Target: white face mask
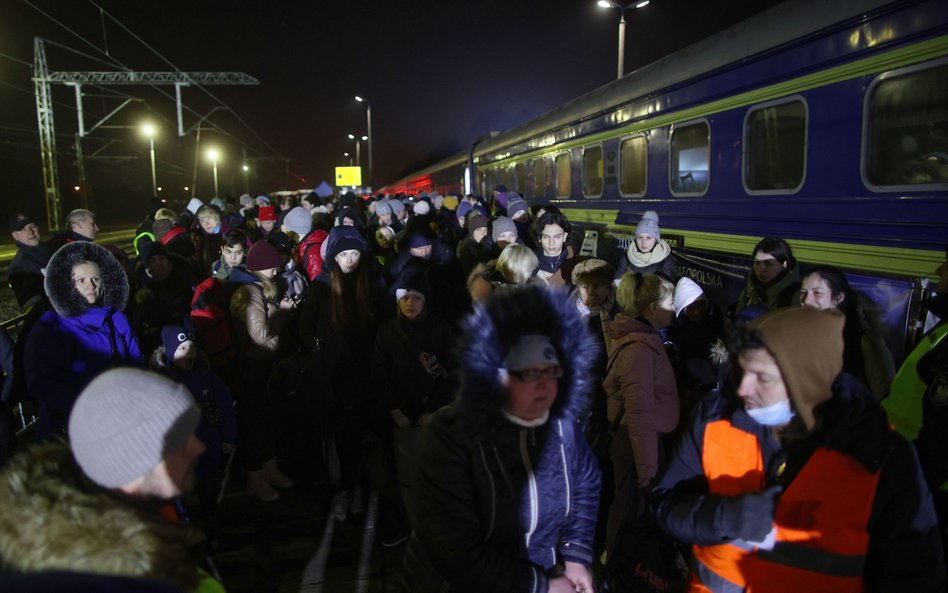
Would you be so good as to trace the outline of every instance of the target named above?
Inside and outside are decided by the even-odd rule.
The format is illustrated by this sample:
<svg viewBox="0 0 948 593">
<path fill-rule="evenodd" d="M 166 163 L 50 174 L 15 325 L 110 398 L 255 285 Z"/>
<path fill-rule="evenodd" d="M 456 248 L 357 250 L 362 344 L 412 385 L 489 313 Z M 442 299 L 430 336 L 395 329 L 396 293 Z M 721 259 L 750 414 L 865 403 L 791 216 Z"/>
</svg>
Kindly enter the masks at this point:
<svg viewBox="0 0 948 593">
<path fill-rule="evenodd" d="M 790 407 L 789 400 L 783 400 L 774 404 L 760 408 L 746 410 L 753 420 L 764 426 L 777 427 L 787 425 L 796 413 Z"/>
</svg>

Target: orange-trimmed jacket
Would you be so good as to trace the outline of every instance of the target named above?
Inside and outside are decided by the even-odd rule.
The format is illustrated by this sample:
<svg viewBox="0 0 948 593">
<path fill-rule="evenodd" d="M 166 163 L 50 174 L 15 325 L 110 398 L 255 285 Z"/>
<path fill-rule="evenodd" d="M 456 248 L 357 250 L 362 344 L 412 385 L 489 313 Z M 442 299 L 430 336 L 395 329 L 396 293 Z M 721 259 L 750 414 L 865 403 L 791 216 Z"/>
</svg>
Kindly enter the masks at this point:
<svg viewBox="0 0 948 593">
<path fill-rule="evenodd" d="M 694 592 L 729 593 L 739 591 L 856 593 L 864 590 L 863 571 L 869 540 L 867 526 L 879 478 L 879 471 L 870 472 L 853 458 L 840 452 L 819 448 L 779 498 L 775 514 L 776 539 L 772 550 L 761 549 L 740 540 L 718 545 L 693 547 L 695 561 L 691 587 Z M 729 420 L 722 419 L 709 423 L 705 429 L 702 461 L 711 494 L 731 496 L 762 490 L 765 485 L 764 467 L 757 437 L 732 426 Z"/>
<path fill-rule="evenodd" d="M 678 540 L 695 545 L 691 591 L 770 593 L 796 591 L 944 592 L 945 574 L 941 540 L 933 505 L 912 446 L 888 428 L 885 414 L 863 385 L 843 374 L 833 386 L 834 397 L 822 407 L 823 428 L 785 452 L 770 430 L 753 421 L 736 399 L 715 392 L 702 400 L 672 459 L 650 494 L 658 525 Z M 722 528 L 718 513 L 726 497 L 762 490 L 776 480 L 786 485 L 775 508 L 775 538 L 770 551 L 729 537 Z M 786 472 L 775 471 L 786 457 Z"/>
</svg>

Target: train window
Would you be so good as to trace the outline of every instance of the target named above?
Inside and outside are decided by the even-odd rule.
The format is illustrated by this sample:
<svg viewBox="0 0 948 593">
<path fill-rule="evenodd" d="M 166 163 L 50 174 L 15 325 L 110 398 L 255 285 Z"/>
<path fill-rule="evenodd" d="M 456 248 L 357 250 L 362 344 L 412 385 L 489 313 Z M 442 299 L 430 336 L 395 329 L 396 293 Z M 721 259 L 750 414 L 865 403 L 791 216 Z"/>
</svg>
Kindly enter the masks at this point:
<svg viewBox="0 0 948 593">
<path fill-rule="evenodd" d="M 645 136 L 636 136 L 622 140 L 620 147 L 620 194 L 627 196 L 644 194 L 646 190 L 647 170 L 647 158 L 648 144 Z"/>
<path fill-rule="evenodd" d="M 710 135 L 708 122 L 702 121 L 672 127 L 671 135 L 670 186 L 673 195 L 701 195 L 707 190 L 710 179 Z"/>
<path fill-rule="evenodd" d="M 745 119 L 744 132 L 743 172 L 745 189 L 750 193 L 792 193 L 799 190 L 804 181 L 807 145 L 807 107 L 801 98 L 788 100 L 757 106 L 749 110 Z"/>
<path fill-rule="evenodd" d="M 569 152 L 565 152 L 556 156 L 554 161 L 556 176 L 555 196 L 562 198 L 566 198 L 570 196 L 571 188 L 571 156 Z"/>
<path fill-rule="evenodd" d="M 603 190 L 603 150 L 601 145 L 585 147 L 583 151 L 583 190 L 585 198 L 596 198 L 601 197 Z"/>
<path fill-rule="evenodd" d="M 948 62 L 941 60 L 933 66 L 914 67 L 883 74 L 874 81 L 867 92 L 864 123 L 862 168 L 864 181 L 870 186 L 889 190 L 908 189 L 922 189 L 926 186 L 944 188 L 948 180 Z"/>
<path fill-rule="evenodd" d="M 547 173 L 546 160 L 542 157 L 533 160 L 534 192 L 534 197 L 546 197 Z"/>
<path fill-rule="evenodd" d="M 513 189 L 522 195 L 525 195 L 526 190 L 525 175 L 525 165 L 522 161 L 515 164 L 513 168 L 513 181 L 514 187 Z"/>
</svg>

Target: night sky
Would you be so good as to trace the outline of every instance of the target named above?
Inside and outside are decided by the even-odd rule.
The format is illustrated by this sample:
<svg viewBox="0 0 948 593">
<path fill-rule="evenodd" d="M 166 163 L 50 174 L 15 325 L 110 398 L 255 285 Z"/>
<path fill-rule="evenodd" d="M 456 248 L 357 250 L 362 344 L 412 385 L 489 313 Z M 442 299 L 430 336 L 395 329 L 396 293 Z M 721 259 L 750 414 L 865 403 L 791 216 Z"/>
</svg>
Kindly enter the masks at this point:
<svg viewBox="0 0 948 593">
<path fill-rule="evenodd" d="M 31 69 L 17 60 L 32 63 L 34 35 L 49 40 L 47 55 L 50 70 L 117 70 L 121 67 L 93 60 L 116 60 L 131 70 L 172 71 L 173 67 L 122 28 L 122 24 L 182 71 L 241 71 L 260 79 L 261 86 L 241 87 L 214 86 L 207 89 L 234 110 L 217 110 L 207 121 L 224 131 L 202 130 L 202 149 L 214 144 L 221 149 L 220 173 L 221 193 L 243 194 L 244 182 L 240 168 L 243 145 L 252 161 L 250 192 L 313 187 L 324 179 L 332 181 L 334 166 L 345 164 L 344 151 L 356 152 L 346 133 L 365 134 L 365 110 L 353 95 L 367 96 L 372 104 L 374 179 L 376 187 L 461 150 L 481 135 L 510 128 L 615 79 L 619 10 L 601 10 L 593 0 L 430 2 L 230 2 L 178 1 L 0 0 L 0 176 L 3 180 L 6 209 L 25 209 L 44 219 L 41 170 Z M 173 102 L 146 86 L 85 88 L 86 126 L 90 126 L 120 104 L 118 99 L 101 95 L 128 94 L 140 99 L 83 140 L 84 153 L 102 157 L 86 160 L 93 205 L 104 211 L 123 199 L 145 205 L 151 189 L 148 143 L 134 127 L 147 119 L 162 128 L 156 143 L 158 182 L 167 197 L 182 198 L 191 182 L 195 156 L 194 134 L 177 139 Z M 647 8 L 627 11 L 626 72 L 645 65 L 777 3 L 764 0 L 653 0 Z M 71 143 L 77 127 L 73 89 L 54 85 L 59 170 L 66 211 L 75 205 L 76 168 Z M 219 102 L 195 87 L 183 91 L 186 105 L 203 116 Z M 197 195 L 206 198 L 213 193 L 211 168 L 202 154 L 197 171 Z M 184 127 L 192 126 L 200 116 L 187 112 Z M 366 146 L 362 145 L 362 164 L 367 165 Z"/>
</svg>

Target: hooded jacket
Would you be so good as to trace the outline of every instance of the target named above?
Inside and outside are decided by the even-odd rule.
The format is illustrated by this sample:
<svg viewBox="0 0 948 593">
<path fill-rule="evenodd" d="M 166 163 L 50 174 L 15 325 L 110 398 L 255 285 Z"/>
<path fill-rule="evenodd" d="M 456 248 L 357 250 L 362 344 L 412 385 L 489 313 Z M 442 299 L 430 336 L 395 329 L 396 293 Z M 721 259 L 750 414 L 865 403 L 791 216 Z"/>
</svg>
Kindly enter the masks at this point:
<svg viewBox="0 0 948 593">
<path fill-rule="evenodd" d="M 613 321 L 603 324 L 605 333 L 610 345 L 609 373 L 602 383 L 607 396 L 607 408 L 610 421 L 624 410 L 620 424 L 625 425 L 635 458 L 637 474 L 640 478 L 656 476 L 659 464 L 659 435 L 674 431 L 679 419 L 679 400 L 675 375 L 660 335 L 652 326 L 642 320 L 619 313 Z"/>
<path fill-rule="evenodd" d="M 725 419 L 737 430 L 753 435 L 759 449 L 767 486 L 777 483 L 787 489 L 810 461 L 813 452 L 820 448 L 841 452 L 871 473 L 878 473 L 879 479 L 864 528 L 868 535 L 868 547 L 862 570 L 866 591 L 897 593 L 908 591 L 923 593 L 943 591 L 945 580 L 941 541 L 931 497 L 922 477 L 917 457 L 911 445 L 888 427 L 885 414 L 865 387 L 852 377 L 844 374 L 833 384 L 832 398 L 819 407 L 826 422 L 821 428 L 804 440 L 783 449 L 771 430 L 753 421 L 735 397 L 727 397 L 716 391 L 705 397 L 696 409 L 690 429 L 684 433 L 671 463 L 652 492 L 652 502 L 658 524 L 668 533 L 681 541 L 702 546 L 718 545 L 728 541 L 719 520 L 719 509 L 725 497 L 711 493 L 701 467 L 707 425 Z M 778 479 L 777 474 L 783 462 L 785 468 Z"/>
<path fill-rule="evenodd" d="M 186 591 L 194 590 L 200 581 L 198 567 L 190 551 L 198 539 L 189 527 L 169 521 L 152 508 L 132 504 L 98 487 L 83 477 L 66 444 L 51 443 L 35 447 L 13 458 L 0 475 L 0 531 L 0 572 L 36 573 L 58 571 L 151 578 L 174 584 Z"/>
<path fill-rule="evenodd" d="M 40 401 L 40 412 L 37 433 L 42 438 L 64 433 L 69 414 L 78 395 L 93 378 L 105 370 L 122 365 L 142 366 L 143 361 L 137 340 L 123 311 L 129 294 L 127 278 L 120 264 L 106 249 L 89 242 L 77 241 L 64 246 L 55 253 L 48 264 L 45 285 L 53 310 L 44 312 L 29 333 L 24 354 L 25 379 L 29 394 Z M 96 305 L 91 305 L 73 288 L 72 268 L 85 260 L 99 265 L 103 291 Z"/>
<path fill-rule="evenodd" d="M 912 446 L 890 428 L 884 412 L 862 383 L 842 373 L 842 316 L 836 311 L 790 308 L 760 317 L 747 327 L 757 331 L 778 366 L 796 417 L 778 432 L 755 422 L 737 399 L 713 393 L 698 406 L 690 430 L 684 434 L 674 458 L 652 494 L 658 522 L 671 536 L 696 545 L 695 556 L 719 565 L 716 570 L 744 576 L 752 590 L 766 591 L 767 577 L 758 577 L 760 565 L 773 568 L 775 590 L 839 591 L 846 590 L 936 592 L 945 585 L 940 539 L 932 502 Z M 722 505 L 728 497 L 759 491 L 776 484 L 784 488 L 777 501 L 774 523 L 778 547 L 770 554 L 729 537 L 722 526 Z M 839 540 L 848 544 L 848 573 L 834 574 L 821 560 L 837 552 Z M 729 578 L 699 562 L 694 566 L 708 578 Z M 727 564 L 736 547 L 748 560 Z M 707 446 L 728 453 L 704 459 Z M 787 558 L 796 556 L 795 573 L 786 574 Z M 806 536 L 787 537 L 785 533 L 806 531 Z M 749 461 L 757 459 L 756 469 L 749 470 Z M 834 483 L 828 476 L 847 475 Z M 719 467 L 707 469 L 711 460 Z"/>
<path fill-rule="evenodd" d="M 584 438 L 579 421 L 586 413 L 591 380 L 588 371 L 597 351 L 593 339 L 574 306 L 564 295 L 532 286 L 501 292 L 467 319 L 461 351 L 462 384 L 456 401 L 435 414 L 425 428 L 421 443 L 412 532 L 405 558 L 406 577 L 410 591 L 436 591 L 547 592 L 549 571 L 562 560 L 592 565 L 594 537 L 601 474 Z M 499 371 L 512 342 L 526 334 L 545 334 L 553 341 L 564 373 L 558 381 L 558 394 L 545 423 L 530 428 L 513 423 L 501 413 L 507 396 Z"/>
</svg>

